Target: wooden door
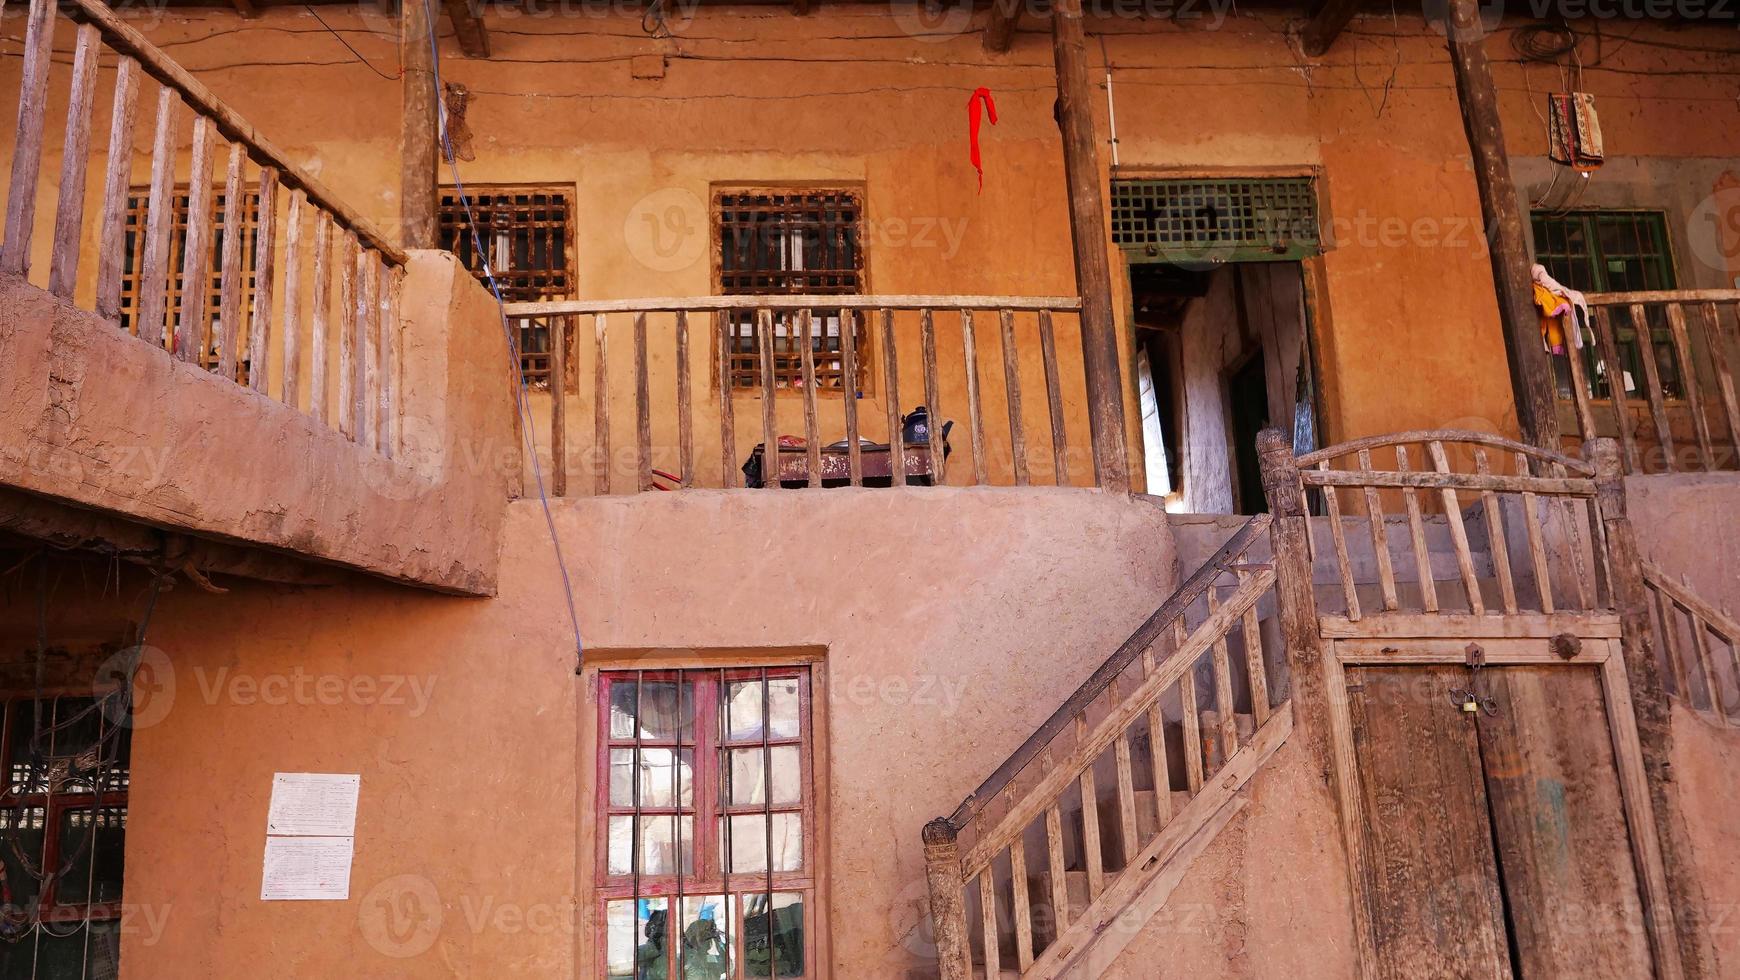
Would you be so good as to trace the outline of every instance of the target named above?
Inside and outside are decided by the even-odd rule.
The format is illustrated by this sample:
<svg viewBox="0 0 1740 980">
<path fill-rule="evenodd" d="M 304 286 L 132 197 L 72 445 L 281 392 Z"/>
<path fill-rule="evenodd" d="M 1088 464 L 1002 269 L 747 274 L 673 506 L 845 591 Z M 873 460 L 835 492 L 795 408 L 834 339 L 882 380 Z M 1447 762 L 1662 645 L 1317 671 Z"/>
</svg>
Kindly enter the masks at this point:
<svg viewBox="0 0 1740 980">
<path fill-rule="evenodd" d="M 1651 959 L 1598 671 L 1579 667 L 1509 667 L 1483 670 L 1482 684 L 1498 706 L 1492 715 L 1481 714 L 1477 725 L 1501 875 L 1520 972 L 1524 978 L 1577 978 L 1581 980 L 1630 980 L 1651 975 Z"/>
<path fill-rule="evenodd" d="M 1375 970 L 1383 978 L 1522 978 L 1526 980 L 1648 977 L 1651 965 L 1599 677 L 1594 670 L 1571 667 L 1484 668 L 1479 688 L 1492 699 L 1492 712 L 1467 713 L 1456 706 L 1450 692 L 1470 686 L 1466 667 L 1360 667 L 1348 669 L 1349 708 L 1359 773 Z"/>
<path fill-rule="evenodd" d="M 1463 684 L 1466 669 L 1446 667 L 1399 668 L 1357 667 L 1347 670 L 1350 718 L 1359 770 L 1374 959 L 1378 976 L 1389 980 L 1479 980 L 1512 976 L 1477 736 L 1473 725 L 1449 702 L 1448 691 Z"/>
</svg>

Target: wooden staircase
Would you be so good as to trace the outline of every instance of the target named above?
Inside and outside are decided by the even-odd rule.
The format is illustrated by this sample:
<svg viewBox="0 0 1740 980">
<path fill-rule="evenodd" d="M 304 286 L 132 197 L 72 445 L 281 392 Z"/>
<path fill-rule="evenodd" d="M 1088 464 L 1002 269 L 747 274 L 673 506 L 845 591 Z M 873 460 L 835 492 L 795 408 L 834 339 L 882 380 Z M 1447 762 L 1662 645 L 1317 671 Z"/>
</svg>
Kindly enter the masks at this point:
<svg viewBox="0 0 1740 980">
<path fill-rule="evenodd" d="M 949 817 L 934 820 L 925 830 L 927 868 L 944 978 L 969 976 L 1039 978 L 1098 975 L 1164 902 L 1193 859 L 1244 804 L 1237 793 L 1292 732 L 1292 707 L 1276 699 L 1270 679 L 1286 669 L 1273 624 L 1273 567 L 1246 559 L 1253 546 L 1266 542 L 1269 518 L 1252 517 L 1148 619 L 1038 731 Z"/>
</svg>

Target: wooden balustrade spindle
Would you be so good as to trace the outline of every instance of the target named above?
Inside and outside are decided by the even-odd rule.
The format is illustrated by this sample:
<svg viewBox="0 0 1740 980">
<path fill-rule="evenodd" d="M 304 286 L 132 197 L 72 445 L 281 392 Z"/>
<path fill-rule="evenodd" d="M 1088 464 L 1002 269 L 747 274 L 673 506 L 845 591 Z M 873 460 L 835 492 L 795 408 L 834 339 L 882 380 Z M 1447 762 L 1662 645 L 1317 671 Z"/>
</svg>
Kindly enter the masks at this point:
<svg viewBox="0 0 1740 980">
<path fill-rule="evenodd" d="M 822 487 L 821 452 L 816 397 L 816 375 L 812 335 L 813 331 L 813 317 L 809 308 L 798 312 L 798 331 L 803 387 L 807 485 L 812 488 Z"/>
<path fill-rule="evenodd" d="M 1150 733 L 1151 775 L 1155 789 L 1157 828 L 1164 828 L 1172 818 L 1172 812 L 1170 764 L 1167 754 L 1163 711 L 1157 698 L 1148 705 L 1147 714 Z"/>
<path fill-rule="evenodd" d="M 1223 767 L 1238 749 L 1236 716 L 1230 667 L 1230 658 L 1226 630 L 1216 632 L 1212 648 L 1212 662 L 1219 727 L 1220 762 Z M 1217 586 L 1211 584 L 1206 593 L 1208 610 L 1211 618 L 1219 611 L 1220 605 Z"/>
<path fill-rule="evenodd" d="M 1698 660 L 1713 711 L 1724 720 L 1729 717 L 1721 691 L 1721 682 L 1714 668 L 1709 648 L 1708 625 L 1695 609 L 1687 605 L 1686 610 L 1695 654 Z M 1680 586 L 1688 592 L 1692 589 L 1687 575 L 1680 575 Z"/>
<path fill-rule="evenodd" d="M 284 266 L 284 308 L 281 351 L 282 357 L 280 399 L 285 404 L 295 409 L 300 401 L 301 317 L 303 256 L 302 245 L 303 209 L 306 203 L 306 192 L 297 187 L 290 194 L 286 216 Z"/>
<path fill-rule="evenodd" d="M 1187 787 L 1192 797 L 1201 789 L 1204 779 L 1204 745 L 1202 740 L 1196 686 L 1196 666 L 1194 662 L 1183 674 L 1179 682 L 1184 755 Z"/>
<path fill-rule="evenodd" d="M 268 392 L 269 357 L 275 275 L 276 223 L 276 203 L 279 175 L 277 168 L 268 166 L 261 169 L 258 180 L 259 199 L 256 226 L 255 283 L 254 300 L 248 330 L 249 386 L 258 393 Z"/>
<path fill-rule="evenodd" d="M 848 475 L 850 486 L 862 486 L 862 457 L 858 416 L 859 372 L 857 349 L 857 311 L 842 308 L 840 312 L 843 400 L 843 408 L 848 448 Z"/>
<path fill-rule="evenodd" d="M 1082 808 L 1082 848 L 1088 886 L 1088 899 L 1090 903 L 1098 898 L 1104 887 L 1103 856 L 1099 822 L 1097 792 L 1095 785 L 1093 759 L 1088 759 L 1078 779 Z M 1087 743 L 1088 728 L 1085 716 L 1078 714 L 1075 720 L 1077 745 Z"/>
<path fill-rule="evenodd" d="M 1022 399 L 1013 311 L 1005 309 L 1000 312 L 1001 342 L 1007 410 L 1009 421 L 1014 477 L 1017 487 L 1031 484 L 1026 451 Z"/>
<path fill-rule="evenodd" d="M 386 277 L 383 281 L 384 301 L 382 305 L 383 317 L 381 329 L 383 357 L 382 370 L 382 408 L 381 437 L 378 448 L 388 459 L 398 455 L 400 436 L 400 418 L 402 411 L 400 400 L 400 345 L 402 333 L 401 305 L 406 268 L 398 267 L 385 270 Z"/>
<path fill-rule="evenodd" d="M 1044 817 L 1049 885 L 1049 898 L 1052 906 L 1053 918 L 1052 936 L 1061 935 L 1068 925 L 1070 914 L 1064 854 L 1064 842 L 1061 815 L 1058 806 L 1054 803 L 1046 808 Z"/>
<path fill-rule="evenodd" d="M 719 418 L 722 471 L 721 486 L 725 488 L 735 488 L 737 467 L 735 445 L 734 396 L 735 379 L 733 374 L 731 353 L 732 347 L 731 318 L 728 313 L 721 311 L 713 314 L 717 339 L 719 386 Z"/>
<path fill-rule="evenodd" d="M 1692 358 L 1689 332 L 1682 305 L 1676 301 L 1666 304 L 1666 313 L 1681 380 L 1682 395 L 1687 402 L 1692 418 L 1702 468 L 1706 471 L 1715 469 L 1712 441 L 1708 420 L 1705 415 L 1702 394 L 1695 363 Z"/>
<path fill-rule="evenodd" d="M 176 357 L 184 361 L 203 362 L 207 352 L 206 336 L 211 326 L 207 308 L 211 238 L 213 227 L 211 179 L 216 136 L 215 127 L 205 115 L 196 115 L 193 130 L 186 236 L 183 261 L 181 303 L 176 325 L 174 349 Z"/>
<path fill-rule="evenodd" d="M 240 337 L 241 305 L 244 270 L 242 266 L 243 228 L 243 173 L 245 161 L 245 147 L 239 142 L 230 144 L 227 164 L 223 204 L 224 220 L 220 259 L 220 294 L 216 344 L 219 375 L 230 381 L 236 380 L 239 357 L 237 347 Z"/>
<path fill-rule="evenodd" d="M 891 486 L 904 487 L 907 483 L 905 449 L 900 418 L 901 414 L 899 398 L 898 360 L 895 342 L 894 319 L 894 309 L 882 309 L 881 314 L 881 340 L 886 389 L 885 403 L 890 450 L 889 449 Z"/>
<path fill-rule="evenodd" d="M 1033 963 L 1033 932 L 1024 840 L 1019 838 L 1011 845 L 1012 899 L 1017 965 L 1021 971 L 1029 970 Z"/>
<path fill-rule="evenodd" d="M 371 338 L 374 332 L 375 310 L 375 292 L 378 287 L 375 274 L 378 267 L 375 250 L 366 247 L 359 250 L 356 261 L 355 317 L 353 327 L 355 334 L 354 348 L 357 354 L 352 365 L 357 374 L 352 388 L 354 401 L 352 410 L 356 425 L 353 438 L 357 443 L 367 445 L 371 442 L 374 421 L 371 417 L 372 398 L 378 367 L 375 363 L 375 351 Z"/>
<path fill-rule="evenodd" d="M 1352 570 L 1342 521 L 1337 488 L 1330 486 L 1322 486 L 1321 491 L 1326 510 L 1326 521 L 1329 526 L 1334 547 L 1338 570 L 1347 607 L 1346 612 L 1349 620 L 1358 621 L 1362 614 L 1354 574 Z M 1329 460 L 1319 463 L 1319 469 L 1325 471 L 1330 469 Z"/>
<path fill-rule="evenodd" d="M 1257 607 L 1254 603 L 1242 616 L 1243 642 L 1248 681 L 1255 725 L 1259 729 L 1266 723 L 1271 711 L 1270 701 Z M 1250 573 L 1240 568 L 1236 574 L 1241 591 L 1250 580 Z"/>
<path fill-rule="evenodd" d="M 112 106 L 98 238 L 98 269 L 95 309 L 99 316 L 108 320 L 119 320 L 126 253 L 123 247 L 127 214 L 134 132 L 138 105 L 140 65 L 133 57 L 122 56 L 118 64 Z"/>
<path fill-rule="evenodd" d="M 763 307 L 756 310 L 756 334 L 758 343 L 762 404 L 763 449 L 762 454 L 762 488 L 773 490 L 781 489 L 781 455 L 778 444 L 777 413 L 777 380 L 774 351 L 774 318 L 770 309 Z"/>
<path fill-rule="evenodd" d="M 1377 489 L 1367 485 L 1364 489 L 1368 527 L 1379 577 L 1382 607 L 1387 611 L 1397 610 L 1399 606 L 1395 576 L 1389 547 L 1384 513 Z M 1371 451 L 1362 449 L 1356 454 L 1360 473 L 1370 473 L 1372 469 Z"/>
<path fill-rule="evenodd" d="M 988 864 L 980 874 L 979 883 L 981 911 L 984 972 L 986 980 L 1000 980 L 1001 969 L 1000 956 L 1000 941 L 996 905 L 994 866 Z"/>
<path fill-rule="evenodd" d="M 338 261 L 339 283 L 338 310 L 339 351 L 338 370 L 339 432 L 346 438 L 354 438 L 361 422 L 355 414 L 356 396 L 356 362 L 359 355 L 356 346 L 358 284 L 356 278 L 359 244 L 354 231 L 344 229 Z"/>
<path fill-rule="evenodd" d="M 551 403 L 550 437 L 551 451 L 550 493 L 556 497 L 565 497 L 567 493 L 568 459 L 566 448 L 566 401 L 565 380 L 567 372 L 567 345 L 570 317 L 558 315 L 550 318 L 548 327 L 550 334 L 550 364 L 549 387 Z"/>
<path fill-rule="evenodd" d="M 1675 684 L 1675 693 L 1690 705 L 1692 701 L 1688 667 L 1685 658 L 1684 651 L 1680 648 L 1678 626 L 1675 615 L 1678 606 L 1660 587 L 1646 579 L 1645 586 L 1651 605 L 1657 615 L 1662 646 Z"/>
<path fill-rule="evenodd" d="M 1485 615 L 1485 605 L 1473 563 L 1472 554 L 1455 488 L 1445 487 L 1440 491 L 1455 554 L 1471 613 L 1477 615 Z M 1428 450 L 1436 471 L 1442 474 L 1451 474 L 1451 469 L 1441 442 L 1435 440 L 1428 443 Z"/>
<path fill-rule="evenodd" d="M 597 313 L 594 317 L 594 451 L 594 495 L 603 496 L 611 493 L 614 464 L 611 449 L 609 409 L 608 345 L 607 314 Z M 724 399 L 729 400 L 729 381 L 724 382 Z M 728 466 L 726 487 L 730 485 Z M 725 419 L 729 421 L 728 404 Z"/>
<path fill-rule="evenodd" d="M 1640 472 L 1638 453 L 1627 403 L 1628 399 L 1625 371 L 1619 356 L 1610 314 L 1606 307 L 1593 307 L 1594 325 L 1608 390 L 1627 469 L 1632 472 Z"/>
<path fill-rule="evenodd" d="M 1039 310 L 1038 321 L 1048 406 L 1054 469 L 1054 481 L 1057 486 L 1067 486 L 1070 482 L 1068 462 L 1066 423 L 1062 400 L 1060 373 L 1057 361 L 1054 324 L 1051 310 Z"/>
<path fill-rule="evenodd" d="M 942 429 L 944 422 L 942 414 L 933 309 L 925 306 L 921 312 L 921 355 L 928 422 L 927 429 L 932 485 L 942 485 L 945 481 L 946 454 Z"/>
<path fill-rule="evenodd" d="M 1736 387 L 1730 367 L 1728 341 L 1722 328 L 1718 307 L 1713 301 L 1701 305 L 1701 320 L 1705 341 L 1705 350 L 1717 380 L 1718 390 L 1723 406 L 1734 462 L 1740 462 L 1740 398 L 1736 394 Z"/>
<path fill-rule="evenodd" d="M 1410 539 L 1422 596 L 1423 609 L 1427 612 L 1439 612 L 1439 606 L 1434 574 L 1422 516 L 1422 509 L 1415 488 L 1409 487 L 1401 489 L 1409 525 Z M 1398 472 L 1406 473 L 1412 471 L 1407 446 L 1398 444 L 1396 450 Z"/>
<path fill-rule="evenodd" d="M 374 320 L 372 334 L 374 353 L 372 361 L 374 372 L 370 387 L 374 400 L 374 420 L 372 445 L 378 453 L 389 457 L 390 423 L 392 409 L 390 380 L 391 376 L 390 342 L 396 323 L 396 318 L 389 318 L 393 310 L 394 272 L 379 252 L 374 252 Z"/>
<path fill-rule="evenodd" d="M 968 404 L 969 426 L 975 485 L 985 485 L 989 483 L 984 426 L 980 397 L 979 378 L 972 310 L 962 309 L 961 321 Z"/>
<path fill-rule="evenodd" d="M 1556 611 L 1550 571 L 1538 509 L 1537 496 L 1531 492 L 1522 492 L 1521 499 L 1532 570 L 1536 584 L 1540 610 L 1544 614 L 1550 614 Z M 1518 474 L 1528 474 L 1529 463 L 1526 455 L 1520 452 L 1515 455 Z"/>
<path fill-rule="evenodd" d="M 24 276 L 28 274 L 47 110 L 48 85 L 51 68 L 56 6 L 54 0 L 30 0 L 26 21 L 16 129 L 3 239 L 0 243 L 0 273 Z"/>
<path fill-rule="evenodd" d="M 1481 490 L 1481 496 L 1487 532 L 1489 553 L 1500 588 L 1501 604 L 1506 614 L 1513 615 L 1519 612 L 1502 511 L 1495 493 L 1490 490 Z M 1475 445 L 1473 452 L 1477 473 L 1482 476 L 1490 476 L 1492 471 L 1485 449 Z"/>
<path fill-rule="evenodd" d="M 693 410 L 692 403 L 688 311 L 678 310 L 675 321 L 676 360 L 675 364 L 678 420 L 679 482 L 681 488 L 686 489 L 694 486 Z"/>
<path fill-rule="evenodd" d="M 173 195 L 175 172 L 176 138 L 181 100 L 174 90 L 166 86 L 160 89 L 156 117 L 142 262 L 135 311 L 135 332 L 138 337 L 160 347 L 166 344 L 168 287 L 171 235 L 175 217 Z"/>
<path fill-rule="evenodd" d="M 1117 733 L 1113 743 L 1114 771 L 1121 862 L 1126 868 L 1141 847 L 1136 812 L 1132 757 L 1128 731 Z M 1109 701 L 1114 707 L 1122 703 L 1122 696 L 1117 679 L 1113 677 L 1108 686 Z"/>
<path fill-rule="evenodd" d="M 646 312 L 636 313 L 633 325 L 636 414 L 637 491 L 652 490 L 652 468 L 651 401 L 647 338 Z"/>
<path fill-rule="evenodd" d="M 1671 428 L 1665 405 L 1665 396 L 1654 344 L 1653 331 L 1648 320 L 1646 308 L 1643 304 L 1629 304 L 1629 311 L 1645 379 L 1648 402 L 1658 442 L 1667 472 L 1678 470 Z"/>
<path fill-rule="evenodd" d="M 1578 420 L 1580 438 L 1584 441 L 1594 438 L 1598 435 L 1591 402 L 1593 396 L 1592 381 L 1587 375 L 1583 349 L 1573 346 L 1567 348 L 1567 359 L 1571 380 L 1574 404 Z"/>
<path fill-rule="evenodd" d="M 76 285 L 83 223 L 84 201 L 97 67 L 101 49 L 99 29 L 86 22 L 78 26 L 62 154 L 62 170 L 56 207 L 48 288 L 52 295 L 71 300 Z"/>
<path fill-rule="evenodd" d="M 332 226 L 331 217 L 317 207 L 315 214 L 313 249 L 310 355 L 310 413 L 316 421 L 327 424 L 329 420 L 328 360 L 330 355 L 329 325 L 331 276 L 330 245 Z"/>
</svg>

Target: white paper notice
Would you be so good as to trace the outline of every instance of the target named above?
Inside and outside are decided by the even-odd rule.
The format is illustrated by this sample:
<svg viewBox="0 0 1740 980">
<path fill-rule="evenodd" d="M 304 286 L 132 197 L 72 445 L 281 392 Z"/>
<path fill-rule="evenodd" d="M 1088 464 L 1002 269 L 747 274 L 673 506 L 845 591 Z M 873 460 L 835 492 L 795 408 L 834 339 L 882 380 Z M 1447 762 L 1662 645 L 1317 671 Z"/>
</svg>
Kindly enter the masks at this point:
<svg viewBox="0 0 1740 980">
<path fill-rule="evenodd" d="M 337 837 L 354 835 L 360 776 L 354 774 L 275 773 L 269 809 L 267 834 L 272 835 Z"/>
<path fill-rule="evenodd" d="M 261 893 L 261 900 L 346 900 L 349 895 L 349 877 L 353 852 L 353 837 L 268 837 L 266 843 Z"/>
</svg>

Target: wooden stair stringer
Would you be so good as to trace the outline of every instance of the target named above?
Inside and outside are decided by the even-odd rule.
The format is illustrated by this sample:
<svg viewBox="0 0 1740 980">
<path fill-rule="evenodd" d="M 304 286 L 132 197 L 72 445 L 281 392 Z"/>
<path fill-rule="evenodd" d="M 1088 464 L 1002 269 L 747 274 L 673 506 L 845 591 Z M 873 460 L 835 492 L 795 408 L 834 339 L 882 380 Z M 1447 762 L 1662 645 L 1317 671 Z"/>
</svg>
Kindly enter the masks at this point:
<svg viewBox="0 0 1740 980">
<path fill-rule="evenodd" d="M 1292 734 L 1293 722 L 1291 702 L 1279 706 L 1250 742 L 1239 750 L 1141 851 L 1134 862 L 1109 882 L 1104 889 L 1022 975 L 1023 980 L 1084 980 L 1102 975 L 1145 924 L 1164 907 L 1171 894 L 1195 860 L 1249 801 L 1238 793 Z"/>
</svg>

